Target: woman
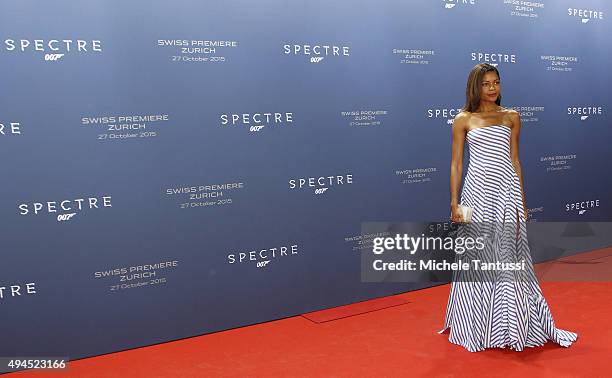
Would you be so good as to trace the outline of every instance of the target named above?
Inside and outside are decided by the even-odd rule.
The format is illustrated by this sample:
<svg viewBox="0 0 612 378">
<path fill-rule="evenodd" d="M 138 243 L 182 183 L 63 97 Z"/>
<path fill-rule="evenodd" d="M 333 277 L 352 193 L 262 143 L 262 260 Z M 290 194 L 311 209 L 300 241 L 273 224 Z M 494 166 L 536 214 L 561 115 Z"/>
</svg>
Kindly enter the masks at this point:
<svg viewBox="0 0 612 378">
<path fill-rule="evenodd" d="M 536 279 L 527 242 L 526 223 L 528 216 L 523 189 L 523 179 L 518 153 L 521 122 L 519 112 L 501 107 L 501 89 L 500 76 L 497 68 L 485 62 L 475 66 L 468 77 L 465 106 L 455 118 L 452 128 L 451 199 L 451 220 L 460 224 L 458 236 L 485 236 L 485 248 L 481 250 L 472 250 L 456 257 L 465 260 L 476 259 L 493 262 L 500 261 L 514 263 L 524 262 L 520 270 L 454 271 L 447 308 L 444 327 L 439 333 L 451 328 L 449 341 L 462 346 L 472 352 L 498 347 L 520 351 L 527 347 L 540 346 L 550 340 L 568 348 L 577 338 L 577 334 L 556 328 L 549 308 Z M 464 142 L 467 138 L 470 157 L 460 203 L 457 198 L 462 176 Z M 468 206 L 473 210 L 471 223 L 465 223 L 458 205 Z"/>
</svg>

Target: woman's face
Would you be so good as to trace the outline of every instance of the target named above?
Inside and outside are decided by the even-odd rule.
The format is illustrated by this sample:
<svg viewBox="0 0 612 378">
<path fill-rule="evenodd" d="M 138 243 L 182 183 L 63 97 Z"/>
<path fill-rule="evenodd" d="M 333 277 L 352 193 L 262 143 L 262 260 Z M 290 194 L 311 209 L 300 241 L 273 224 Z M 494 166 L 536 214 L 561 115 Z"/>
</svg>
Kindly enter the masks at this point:
<svg viewBox="0 0 612 378">
<path fill-rule="evenodd" d="M 484 74 L 481 89 L 481 99 L 484 100 L 494 102 L 496 101 L 500 93 L 501 89 L 501 85 L 500 80 L 498 76 L 493 70 Z"/>
</svg>

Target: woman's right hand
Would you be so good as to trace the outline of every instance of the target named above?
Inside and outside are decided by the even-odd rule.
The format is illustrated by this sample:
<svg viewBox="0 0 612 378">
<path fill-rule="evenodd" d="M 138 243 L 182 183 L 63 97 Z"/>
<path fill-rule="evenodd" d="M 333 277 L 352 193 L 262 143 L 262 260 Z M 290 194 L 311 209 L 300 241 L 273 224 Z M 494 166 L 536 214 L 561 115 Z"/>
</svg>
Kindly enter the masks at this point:
<svg viewBox="0 0 612 378">
<path fill-rule="evenodd" d="M 451 209 L 451 221 L 455 223 L 463 223 L 463 219 L 462 214 L 459 208 L 459 206 L 452 206 Z"/>
</svg>

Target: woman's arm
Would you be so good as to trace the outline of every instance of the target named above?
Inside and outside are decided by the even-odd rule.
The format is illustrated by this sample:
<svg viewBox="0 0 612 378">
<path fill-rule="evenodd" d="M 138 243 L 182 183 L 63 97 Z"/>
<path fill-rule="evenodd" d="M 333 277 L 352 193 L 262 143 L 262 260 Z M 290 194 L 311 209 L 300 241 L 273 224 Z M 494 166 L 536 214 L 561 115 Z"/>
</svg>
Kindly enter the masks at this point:
<svg viewBox="0 0 612 378">
<path fill-rule="evenodd" d="M 453 215 L 452 220 L 456 222 L 460 221 L 455 216 L 459 213 L 458 208 L 459 201 L 458 197 L 462 178 L 463 160 L 464 146 L 468 116 L 466 113 L 462 112 L 455 116 L 452 127 L 452 152 L 450 172 L 450 179 L 451 211 Z"/>
<path fill-rule="evenodd" d="M 514 167 L 516 173 L 519 178 L 521 190 L 523 204 L 524 208 L 523 207 L 526 221 L 528 217 L 528 212 L 526 204 L 523 182 L 523 178 L 520 160 L 519 157 L 519 144 L 521 125 L 520 114 L 516 111 L 512 110 L 510 114 L 511 120 L 513 125 L 510 146 L 511 160 Z"/>
</svg>

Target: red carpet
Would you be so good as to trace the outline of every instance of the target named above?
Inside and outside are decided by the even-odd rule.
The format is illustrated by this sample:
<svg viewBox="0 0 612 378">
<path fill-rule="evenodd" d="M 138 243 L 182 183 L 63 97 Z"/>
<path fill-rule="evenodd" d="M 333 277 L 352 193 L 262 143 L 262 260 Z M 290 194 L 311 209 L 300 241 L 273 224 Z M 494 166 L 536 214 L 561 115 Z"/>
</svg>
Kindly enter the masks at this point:
<svg viewBox="0 0 612 378">
<path fill-rule="evenodd" d="M 395 306 L 407 304 L 408 302 L 402 296 L 396 295 L 387 297 L 377 298 L 366 301 L 336 307 L 324 310 L 303 314 L 302 316 L 316 323 L 320 323 L 340 319 L 346 317 L 364 314 L 368 312 L 381 310 L 387 308 Z"/>
<path fill-rule="evenodd" d="M 442 326 L 449 284 L 356 304 L 323 311 L 159 345 L 71 362 L 68 372 L 24 372 L 9 375 L 17 377 L 40 376 L 67 377 L 274 377 L 294 376 L 305 377 L 328 376 L 341 377 L 369 376 L 452 377 L 595 377 L 610 376 L 610 365 L 612 331 L 607 322 L 612 318 L 612 282 L 604 280 L 605 272 L 612 273 L 612 247 L 538 266 L 542 279 L 541 285 L 558 327 L 579 333 L 578 341 L 569 348 L 563 348 L 551 342 L 540 348 L 528 348 L 523 352 L 495 349 L 472 353 L 448 342 L 448 333 L 441 335 L 436 333 Z M 574 282 L 550 282 L 551 277 L 564 280 L 570 277 Z"/>
</svg>

